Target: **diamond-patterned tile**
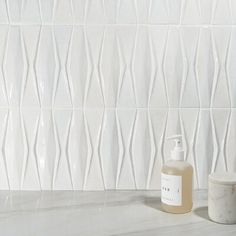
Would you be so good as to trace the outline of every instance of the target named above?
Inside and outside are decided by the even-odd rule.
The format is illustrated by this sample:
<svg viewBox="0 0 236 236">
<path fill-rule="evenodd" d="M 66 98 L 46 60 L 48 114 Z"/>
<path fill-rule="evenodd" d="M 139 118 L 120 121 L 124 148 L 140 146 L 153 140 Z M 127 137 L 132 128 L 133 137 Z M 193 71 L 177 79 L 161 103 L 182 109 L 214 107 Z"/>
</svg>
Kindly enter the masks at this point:
<svg viewBox="0 0 236 236">
<path fill-rule="evenodd" d="M 27 67 L 24 46 L 24 44 L 22 36 L 22 32 L 21 28 L 17 26 L 12 26 L 14 27 L 10 27 L 8 35 L 6 49 L 4 58 L 3 67 L 6 84 L 9 101 L 10 105 L 15 106 L 19 105 L 18 106 L 22 103 L 22 99 L 23 93 L 22 94 L 23 85 L 25 80 Z M 14 67 L 14 70 L 11 68 Z"/>
<path fill-rule="evenodd" d="M 53 32 L 53 28 L 50 26 L 46 26 L 41 28 L 39 43 L 36 60 L 35 61 L 35 67 L 37 80 L 38 82 L 41 105 L 41 106 L 48 107 L 52 106 L 54 103 L 54 92 L 55 82 L 57 81 L 58 73 L 58 60 L 56 52 L 55 39 Z"/>
<path fill-rule="evenodd" d="M 56 158 L 57 153 L 56 146 L 56 136 L 54 128 L 53 121 L 52 111 L 48 109 L 44 109 L 40 111 L 40 116 L 37 129 L 37 134 L 35 144 L 35 153 L 38 165 L 38 172 L 39 172 L 41 188 L 45 190 L 51 190 L 53 187 L 53 183 L 54 165 Z"/>
<path fill-rule="evenodd" d="M 0 146 L 0 189 L 45 190 L 64 189 L 75 190 L 134 189 L 159 189 L 162 164 L 169 159 L 172 143 L 165 140 L 169 135 L 181 133 L 186 151 L 185 159 L 194 166 L 194 185 L 196 189 L 207 188 L 207 176 L 212 171 L 236 171 L 235 130 L 236 82 L 235 59 L 236 61 L 235 1 L 229 0 L 147 0 L 70 0 L 15 0 L 10 1 L 0 0 Z"/>
<path fill-rule="evenodd" d="M 210 31 L 209 28 L 201 28 L 199 38 L 196 61 L 196 74 L 198 82 L 199 94 L 200 103 L 200 107 L 207 107 L 209 108 L 211 104 L 212 91 L 213 87 L 214 76 L 215 70 L 215 65 L 213 47 L 212 40 L 212 36 Z"/>
<path fill-rule="evenodd" d="M 183 79 L 183 73 L 186 66 L 183 59 L 183 54 L 181 46 L 180 36 L 179 31 L 175 28 L 171 27 L 168 33 L 167 44 L 164 61 L 164 74 L 166 81 L 167 90 L 167 94 L 169 98 L 169 106 L 172 107 L 179 107 L 180 103 L 181 87 Z"/>
</svg>

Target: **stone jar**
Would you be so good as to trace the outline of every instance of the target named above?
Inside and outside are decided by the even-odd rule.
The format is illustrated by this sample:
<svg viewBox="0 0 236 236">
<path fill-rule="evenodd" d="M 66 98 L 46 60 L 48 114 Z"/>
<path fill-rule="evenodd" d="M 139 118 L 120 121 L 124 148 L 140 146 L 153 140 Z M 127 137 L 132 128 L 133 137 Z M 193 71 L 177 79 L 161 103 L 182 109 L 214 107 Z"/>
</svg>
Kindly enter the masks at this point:
<svg viewBox="0 0 236 236">
<path fill-rule="evenodd" d="M 236 224 L 236 173 L 214 173 L 209 175 L 208 199 L 208 210 L 209 218 L 213 221 L 218 223 L 227 224 Z"/>
</svg>

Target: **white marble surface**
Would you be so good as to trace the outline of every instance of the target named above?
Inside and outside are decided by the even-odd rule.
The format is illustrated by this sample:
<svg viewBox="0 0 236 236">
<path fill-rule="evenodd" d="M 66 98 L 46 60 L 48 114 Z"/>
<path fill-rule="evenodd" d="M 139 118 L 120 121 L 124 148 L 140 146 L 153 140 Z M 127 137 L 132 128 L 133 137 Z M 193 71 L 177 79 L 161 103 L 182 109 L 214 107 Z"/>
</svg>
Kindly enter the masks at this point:
<svg viewBox="0 0 236 236">
<path fill-rule="evenodd" d="M 160 193 L 156 191 L 123 191 L 117 192 L 113 191 L 105 192 L 74 192 L 70 191 L 46 192 L 8 192 L 4 191 L 0 193 L 0 235 L 9 236 L 15 235 L 20 236 L 55 236 L 64 236 L 79 235 L 83 236 L 92 235 L 96 236 L 115 235 L 131 235 L 135 236 L 168 235 L 208 235 L 236 236 L 236 225 L 222 225 L 209 221 L 207 214 L 207 194 L 205 191 L 195 192 L 194 208 L 192 212 L 184 215 L 176 215 L 165 213 L 160 210 Z"/>
</svg>

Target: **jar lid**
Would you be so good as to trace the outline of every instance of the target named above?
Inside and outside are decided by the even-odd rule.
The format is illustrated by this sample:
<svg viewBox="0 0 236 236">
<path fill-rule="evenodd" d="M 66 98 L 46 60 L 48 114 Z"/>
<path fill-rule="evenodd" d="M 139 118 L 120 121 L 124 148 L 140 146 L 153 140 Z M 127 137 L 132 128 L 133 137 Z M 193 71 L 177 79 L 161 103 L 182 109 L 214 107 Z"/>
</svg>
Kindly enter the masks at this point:
<svg viewBox="0 0 236 236">
<path fill-rule="evenodd" d="M 209 181 L 214 183 L 228 185 L 235 185 L 236 183 L 236 173 L 222 172 L 224 173 L 213 173 L 209 175 Z"/>
</svg>

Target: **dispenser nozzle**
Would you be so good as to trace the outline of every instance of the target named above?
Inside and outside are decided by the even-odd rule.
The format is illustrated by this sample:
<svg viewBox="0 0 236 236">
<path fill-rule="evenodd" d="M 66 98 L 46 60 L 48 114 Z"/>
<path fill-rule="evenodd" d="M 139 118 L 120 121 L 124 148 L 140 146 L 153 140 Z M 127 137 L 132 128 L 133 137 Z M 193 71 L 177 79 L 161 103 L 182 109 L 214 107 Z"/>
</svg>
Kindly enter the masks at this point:
<svg viewBox="0 0 236 236">
<path fill-rule="evenodd" d="M 176 135 L 174 135 L 167 138 L 167 140 L 174 140 L 175 142 L 175 147 L 182 147 L 182 135 L 180 134 Z"/>
<path fill-rule="evenodd" d="M 167 140 L 174 140 L 175 142 L 175 146 L 173 150 L 171 152 L 171 158 L 175 160 L 184 160 L 184 151 L 182 145 L 182 135 L 180 134 L 176 135 L 174 135 L 167 138 Z"/>
</svg>

